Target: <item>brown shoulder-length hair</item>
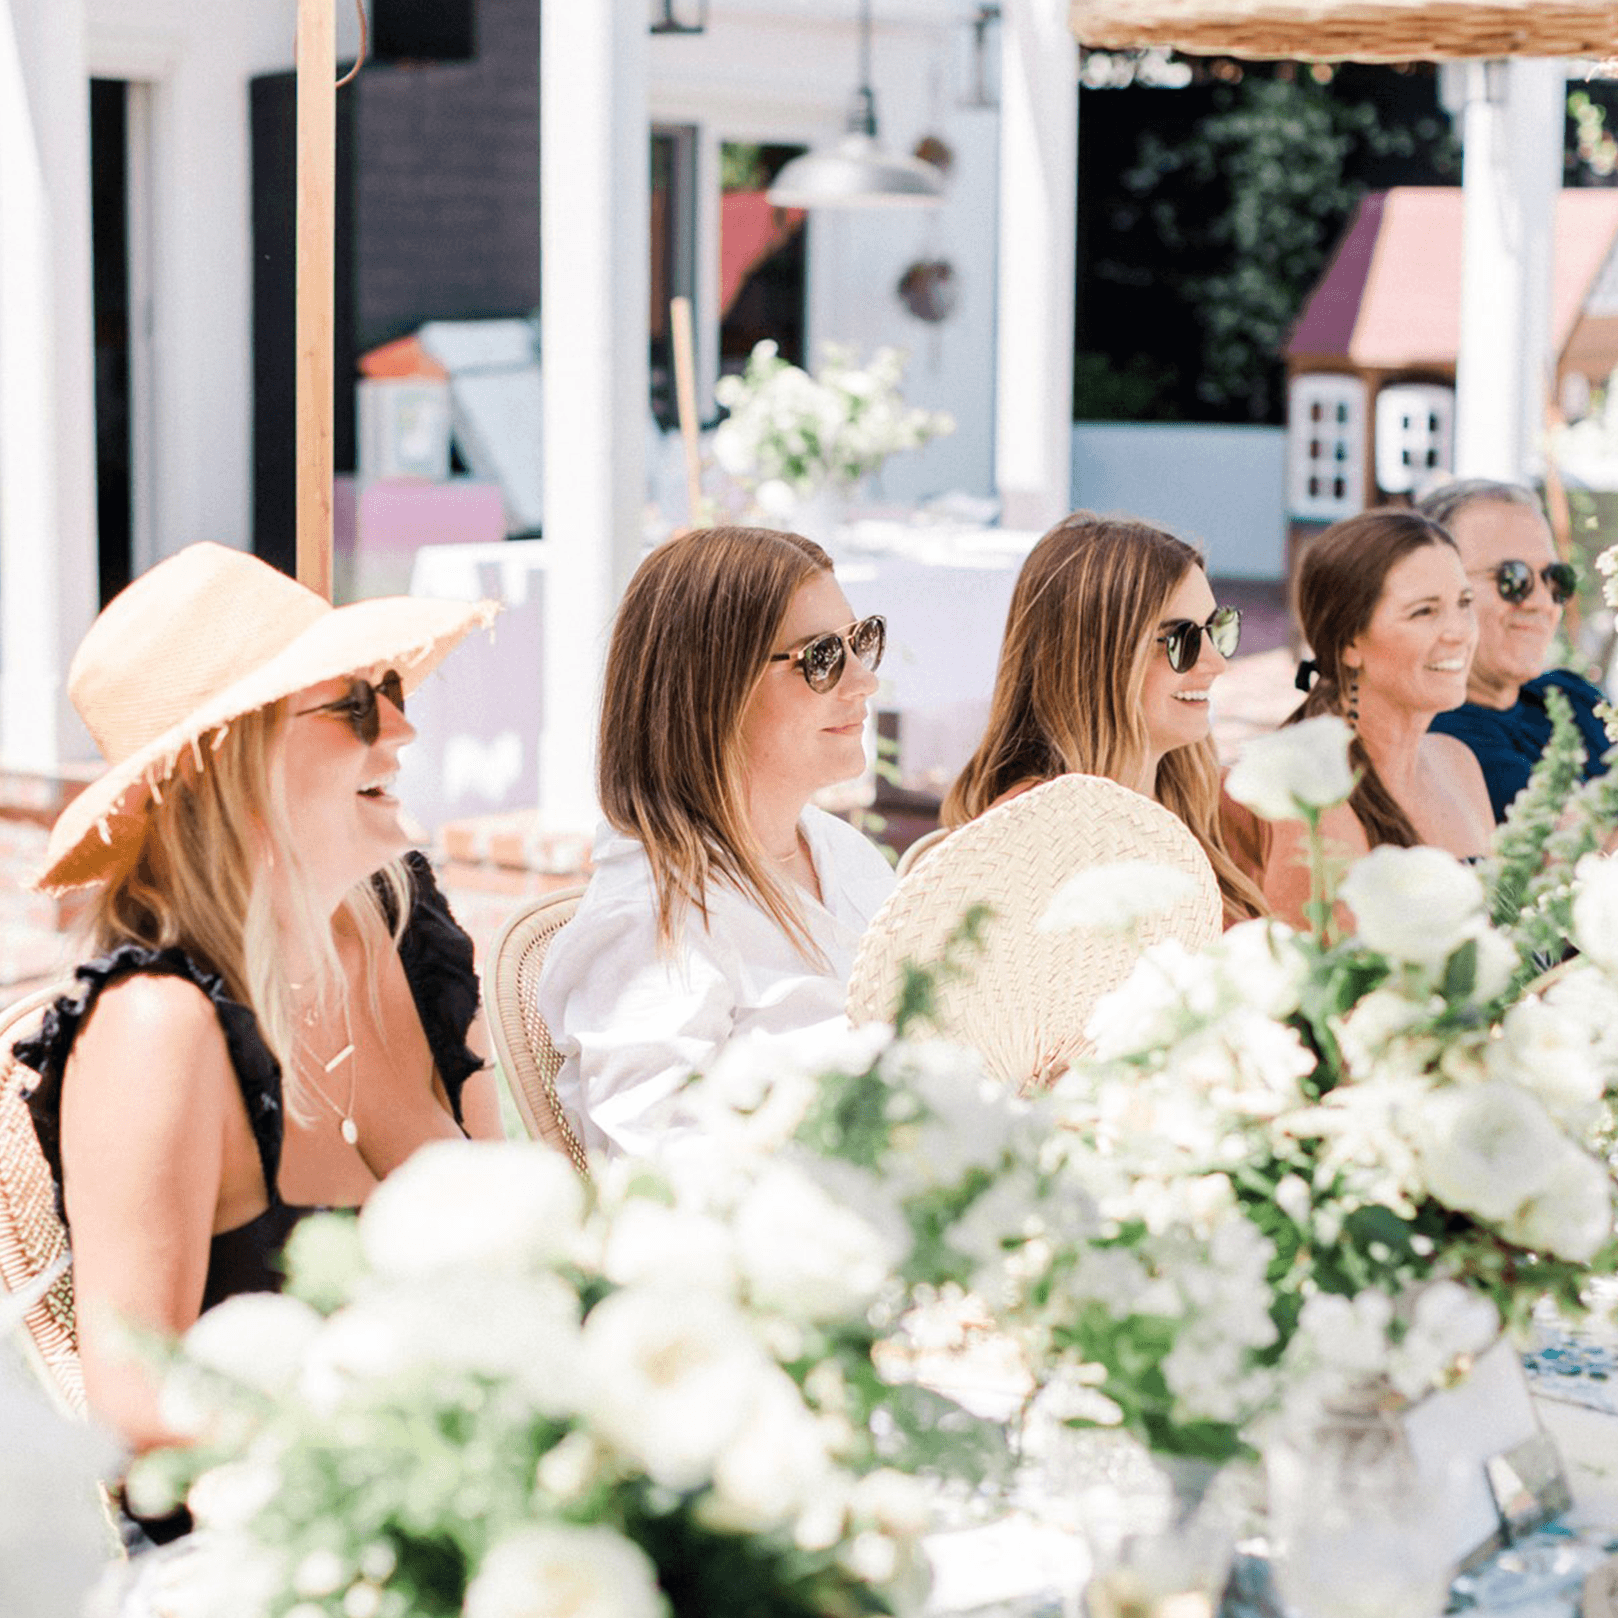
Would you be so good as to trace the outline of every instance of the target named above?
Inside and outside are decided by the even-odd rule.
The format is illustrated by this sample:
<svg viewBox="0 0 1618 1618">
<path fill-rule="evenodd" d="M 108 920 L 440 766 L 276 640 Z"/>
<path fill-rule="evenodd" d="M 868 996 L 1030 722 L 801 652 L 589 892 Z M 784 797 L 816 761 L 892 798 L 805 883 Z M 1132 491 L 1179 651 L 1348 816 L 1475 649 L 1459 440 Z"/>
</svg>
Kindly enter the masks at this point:
<svg viewBox="0 0 1618 1618">
<path fill-rule="evenodd" d="M 1368 628 L 1392 568 L 1409 555 L 1431 545 L 1456 546 L 1442 525 L 1414 510 L 1380 506 L 1334 524 L 1309 543 L 1298 570 L 1297 617 L 1319 673 L 1305 699 L 1287 719 L 1288 724 L 1326 713 L 1347 718 L 1345 649 Z M 1348 803 L 1364 829 L 1369 845 L 1415 846 L 1422 841 L 1408 815 L 1387 788 L 1357 733 L 1351 743 L 1349 756 L 1360 777 Z"/>
<path fill-rule="evenodd" d="M 941 818 L 952 828 L 974 818 L 1018 783 L 1077 772 L 1117 779 L 1133 776 L 1149 747 L 1142 700 L 1142 689 L 1166 602 L 1191 568 L 1203 566 L 1196 548 L 1142 521 L 1081 511 L 1066 517 L 1039 540 L 1024 565 L 1012 596 L 986 735 L 945 799 Z M 1165 753 L 1155 781 L 1156 798 L 1185 822 L 1210 858 L 1223 896 L 1227 924 L 1267 913 L 1260 891 L 1230 857 L 1219 822 L 1219 768 L 1211 739 Z"/>
<path fill-rule="evenodd" d="M 660 545 L 639 566 L 618 608 L 607 659 L 600 721 L 597 778 L 599 800 L 611 825 L 642 843 L 651 866 L 661 944 L 672 950 L 689 905 L 706 919 L 709 885 L 725 880 L 756 901 L 811 962 L 819 957 L 801 910 L 757 843 L 747 812 L 740 732 L 747 703 L 768 661 L 793 595 L 812 575 L 832 571 L 831 559 L 817 544 L 797 534 L 745 527 L 723 526 L 687 532 Z"/>
</svg>

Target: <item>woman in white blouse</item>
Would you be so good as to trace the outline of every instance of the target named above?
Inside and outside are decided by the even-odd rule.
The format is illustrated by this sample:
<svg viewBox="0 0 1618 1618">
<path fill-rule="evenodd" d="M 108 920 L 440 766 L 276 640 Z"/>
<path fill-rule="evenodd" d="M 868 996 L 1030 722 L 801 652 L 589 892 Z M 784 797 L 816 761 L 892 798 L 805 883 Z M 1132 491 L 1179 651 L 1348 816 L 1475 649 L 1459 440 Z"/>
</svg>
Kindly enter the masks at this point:
<svg viewBox="0 0 1618 1618">
<path fill-rule="evenodd" d="M 557 1087 L 590 1149 L 642 1153 L 679 1126 L 677 1093 L 733 1037 L 756 1031 L 783 1035 L 841 1015 L 859 936 L 894 882 L 885 859 L 861 834 L 808 802 L 817 790 L 859 775 L 866 766 L 864 728 L 886 630 L 879 616 L 855 621 L 824 550 L 798 535 L 738 526 L 688 532 L 656 549 L 639 567 L 620 605 L 607 662 L 599 747 L 598 792 L 606 819 L 595 848 L 595 872 L 577 914 L 552 945 L 539 987 L 539 1010 L 565 1059 Z"/>
</svg>

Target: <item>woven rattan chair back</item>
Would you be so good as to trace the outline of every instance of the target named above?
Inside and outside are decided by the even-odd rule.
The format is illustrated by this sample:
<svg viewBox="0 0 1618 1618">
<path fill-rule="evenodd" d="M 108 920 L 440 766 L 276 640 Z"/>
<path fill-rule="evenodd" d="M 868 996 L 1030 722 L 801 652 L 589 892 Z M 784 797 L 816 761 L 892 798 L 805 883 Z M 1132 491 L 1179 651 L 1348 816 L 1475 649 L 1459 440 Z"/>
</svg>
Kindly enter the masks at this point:
<svg viewBox="0 0 1618 1618">
<path fill-rule="evenodd" d="M 902 879 L 931 851 L 950 835 L 950 828 L 940 827 L 925 834 L 909 845 L 896 863 L 896 876 Z"/>
<path fill-rule="evenodd" d="M 506 923 L 490 949 L 483 972 L 484 995 L 495 1051 L 529 1137 L 543 1141 L 566 1154 L 581 1175 L 589 1178 L 586 1155 L 579 1135 L 561 1104 L 555 1082 L 563 1059 L 537 1009 L 539 979 L 548 950 L 557 933 L 572 919 L 585 890 L 579 887 L 545 897 L 522 909 Z"/>
<path fill-rule="evenodd" d="M 990 1073 L 1021 1091 L 1038 1088 L 1090 1048 L 1084 1032 L 1097 1001 L 1124 981 L 1145 945 L 1171 938 L 1198 949 L 1220 935 L 1223 905 L 1212 867 L 1192 833 L 1171 811 L 1107 779 L 1071 774 L 1035 787 L 953 832 L 895 887 L 865 933 L 851 976 L 848 1013 L 856 1024 L 892 1018 L 907 962 L 934 964 L 969 906 L 986 903 L 993 912 L 982 932 L 982 950 L 967 960 L 963 974 L 938 985 L 935 1032 L 976 1048 Z M 1145 860 L 1182 870 L 1193 878 L 1191 894 L 1126 935 L 1086 930 L 1045 933 L 1038 925 L 1058 888 L 1081 870 L 1126 860 Z"/>
<path fill-rule="evenodd" d="M 71 986 L 57 983 L 0 1012 L 0 1287 L 13 1295 L 29 1289 L 51 1270 L 65 1264 L 68 1254 L 67 1232 L 57 1213 L 54 1182 L 39 1145 L 22 1093 L 38 1076 L 13 1058 L 13 1044 L 36 1030 L 47 1006 Z M 22 1351 L 56 1406 L 69 1415 L 82 1418 L 87 1408 L 78 1354 L 71 1273 L 65 1269 L 25 1314 Z"/>
</svg>

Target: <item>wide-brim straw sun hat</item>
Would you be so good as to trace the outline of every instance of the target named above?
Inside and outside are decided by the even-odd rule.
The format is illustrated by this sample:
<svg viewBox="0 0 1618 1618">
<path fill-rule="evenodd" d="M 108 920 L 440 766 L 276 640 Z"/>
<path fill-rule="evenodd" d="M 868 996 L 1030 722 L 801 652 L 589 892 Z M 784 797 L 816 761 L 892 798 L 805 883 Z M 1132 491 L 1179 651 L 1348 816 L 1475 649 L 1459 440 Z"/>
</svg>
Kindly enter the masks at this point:
<svg viewBox="0 0 1618 1618">
<path fill-rule="evenodd" d="M 963 973 L 936 984 L 935 1032 L 976 1049 L 989 1073 L 1021 1092 L 1038 1087 L 1091 1048 L 1084 1032 L 1097 1002 L 1126 979 L 1146 945 L 1172 938 L 1195 950 L 1216 940 L 1222 929 L 1222 899 L 1212 866 L 1193 834 L 1171 810 L 1106 778 L 1075 774 L 1058 777 L 984 813 L 937 844 L 895 887 L 864 934 L 851 975 L 847 1012 L 855 1024 L 892 1020 L 907 963 L 936 964 L 968 908 L 981 902 L 993 911 L 981 932 L 982 949 L 962 956 Z M 1129 861 L 1167 866 L 1190 877 L 1176 901 L 1141 920 L 1131 933 L 1088 930 L 1045 931 L 1039 926 L 1059 888 L 1078 871 Z"/>
<path fill-rule="evenodd" d="M 116 596 L 99 615 L 74 656 L 68 675 L 68 693 L 109 768 L 66 806 L 51 833 L 37 887 L 56 893 L 108 880 L 132 861 L 143 839 L 146 807 L 188 754 L 198 769 L 223 741 L 231 722 L 316 684 L 344 677 L 398 672 L 408 694 L 473 628 L 491 623 L 499 605 L 406 597 L 379 598 L 339 607 L 254 556 L 205 541 L 188 547 L 150 569 Z"/>
</svg>

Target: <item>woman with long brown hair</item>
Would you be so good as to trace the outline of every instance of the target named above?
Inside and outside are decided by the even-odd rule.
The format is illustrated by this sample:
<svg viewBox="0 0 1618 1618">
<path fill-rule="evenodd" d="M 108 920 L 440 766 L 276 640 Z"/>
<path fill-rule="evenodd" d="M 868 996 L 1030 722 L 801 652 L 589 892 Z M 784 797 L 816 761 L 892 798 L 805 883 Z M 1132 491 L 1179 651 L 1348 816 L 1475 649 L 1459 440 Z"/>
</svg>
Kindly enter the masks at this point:
<svg viewBox="0 0 1618 1618">
<path fill-rule="evenodd" d="M 1013 594 L 986 735 L 944 801 L 942 820 L 955 828 L 1020 791 L 1066 772 L 1104 776 L 1156 799 L 1183 820 L 1207 853 L 1221 888 L 1227 925 L 1264 913 L 1262 895 L 1229 855 L 1219 823 L 1219 770 L 1209 731 L 1208 691 L 1236 649 L 1240 619 L 1233 608 L 1217 608 L 1197 549 L 1142 521 L 1081 511 L 1062 519 L 1030 551 Z"/>
<path fill-rule="evenodd" d="M 606 824 L 596 842 L 594 874 L 578 912 L 551 947 L 539 988 L 539 1011 L 564 1057 L 557 1088 L 592 1150 L 643 1152 L 678 1124 L 676 1093 L 733 1038 L 749 1033 L 782 1034 L 840 1016 L 858 938 L 894 881 L 883 856 L 856 830 L 810 804 L 812 793 L 863 773 L 865 722 L 886 635 L 880 616 L 855 621 L 824 550 L 794 533 L 721 526 L 680 535 L 651 552 L 635 574 L 619 608 L 607 660 L 596 773 Z"/>
<path fill-rule="evenodd" d="M 1474 755 L 1463 742 L 1428 730 L 1434 716 L 1465 702 L 1468 674 L 1478 635 L 1472 591 L 1454 542 L 1443 527 L 1412 510 L 1378 507 L 1334 525 L 1311 542 L 1299 566 L 1297 612 L 1311 655 L 1300 665 L 1299 682 L 1308 692 L 1287 723 L 1325 714 L 1342 716 L 1354 731 L 1349 757 L 1359 777 L 1350 799 L 1323 817 L 1322 832 L 1338 858 L 1353 859 L 1382 844 L 1437 846 L 1465 859 L 1485 853 L 1495 824 L 1484 779 Z M 1300 825 L 1285 821 L 1274 826 L 1262 876 L 1265 895 L 1281 918 L 1301 925 L 1310 888 Z"/>
</svg>

